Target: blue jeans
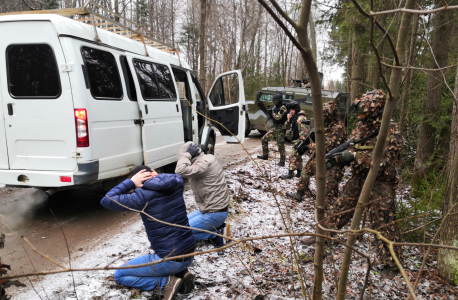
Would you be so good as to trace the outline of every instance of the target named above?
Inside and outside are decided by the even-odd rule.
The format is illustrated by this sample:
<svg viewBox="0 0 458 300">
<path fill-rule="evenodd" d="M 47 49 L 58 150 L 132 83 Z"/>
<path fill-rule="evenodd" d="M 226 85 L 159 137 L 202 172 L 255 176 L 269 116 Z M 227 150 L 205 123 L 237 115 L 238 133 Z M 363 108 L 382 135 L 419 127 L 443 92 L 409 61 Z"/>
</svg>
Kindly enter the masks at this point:
<svg viewBox="0 0 458 300">
<path fill-rule="evenodd" d="M 114 278 L 117 283 L 129 287 L 148 291 L 153 290 L 157 287 L 161 289 L 165 286 L 168 276 L 173 275 L 182 271 L 188 267 L 193 262 L 193 257 L 189 260 L 184 262 L 179 262 L 169 261 L 149 266 L 131 269 L 119 269 L 115 271 Z M 132 259 L 127 263 L 130 265 L 135 265 L 144 264 L 162 259 L 154 253 Z M 121 265 L 126 267 L 126 264 Z"/>
<path fill-rule="evenodd" d="M 194 228 L 203 229 L 209 231 L 216 232 L 216 228 L 220 227 L 225 221 L 228 215 L 228 212 L 220 212 L 206 213 L 202 214 L 198 209 L 190 214 L 188 216 L 190 227 Z M 217 236 L 211 234 L 199 231 L 193 230 L 192 231 L 197 241 L 198 240 L 203 240 L 211 238 L 215 238 Z"/>
</svg>

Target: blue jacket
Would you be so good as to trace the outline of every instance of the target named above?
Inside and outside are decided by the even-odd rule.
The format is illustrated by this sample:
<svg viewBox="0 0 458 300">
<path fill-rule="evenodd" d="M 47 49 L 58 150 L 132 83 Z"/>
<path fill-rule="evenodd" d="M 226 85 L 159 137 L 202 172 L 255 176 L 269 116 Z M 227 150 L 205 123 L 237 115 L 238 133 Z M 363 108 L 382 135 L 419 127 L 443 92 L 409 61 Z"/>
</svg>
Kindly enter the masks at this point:
<svg viewBox="0 0 458 300">
<path fill-rule="evenodd" d="M 170 223 L 189 226 L 183 195 L 184 184 L 181 176 L 173 174 L 160 174 L 154 178 L 145 181 L 142 188 L 136 188 L 132 194 L 127 193 L 136 187 L 132 180 L 127 179 L 123 182 L 109 191 L 107 195 L 121 204 L 136 210 L 142 211 L 146 205 L 145 213 L 157 219 Z M 152 248 L 159 257 L 165 257 L 169 254 L 173 256 L 181 254 L 196 243 L 196 240 L 190 229 L 186 229 L 163 224 L 152 220 L 144 214 L 141 214 L 145 229 Z M 101 201 L 101 205 L 108 209 L 116 211 L 129 211 L 106 197 L 105 197 Z"/>
</svg>

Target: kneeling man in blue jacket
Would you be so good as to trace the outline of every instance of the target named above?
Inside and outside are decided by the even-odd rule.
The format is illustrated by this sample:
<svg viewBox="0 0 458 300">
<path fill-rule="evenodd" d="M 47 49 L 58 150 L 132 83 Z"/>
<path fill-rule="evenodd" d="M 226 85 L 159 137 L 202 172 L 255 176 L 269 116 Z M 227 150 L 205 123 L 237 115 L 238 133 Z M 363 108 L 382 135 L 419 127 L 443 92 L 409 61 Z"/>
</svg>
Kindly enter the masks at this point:
<svg viewBox="0 0 458 300">
<path fill-rule="evenodd" d="M 183 195 L 184 184 L 181 176 L 173 174 L 158 174 L 146 166 L 138 166 L 132 171 L 133 176 L 112 189 L 101 201 L 101 205 L 108 209 L 116 211 L 130 211 L 126 207 L 136 210 L 141 211 L 157 219 L 165 222 L 189 227 Z M 177 292 L 186 293 L 190 292 L 194 286 L 192 274 L 187 271 L 188 266 L 193 262 L 193 256 L 177 259 L 143 267 L 127 269 L 119 269 L 115 271 L 114 278 L 116 282 L 125 286 L 145 290 L 161 289 L 165 299 L 173 299 Z M 145 214 L 141 214 L 147 235 L 154 253 L 141 256 L 127 262 L 130 266 L 149 263 L 160 260 L 167 257 L 194 253 L 196 240 L 191 230 L 164 224 L 153 220 Z M 132 194 L 127 193 L 134 189 Z"/>
</svg>

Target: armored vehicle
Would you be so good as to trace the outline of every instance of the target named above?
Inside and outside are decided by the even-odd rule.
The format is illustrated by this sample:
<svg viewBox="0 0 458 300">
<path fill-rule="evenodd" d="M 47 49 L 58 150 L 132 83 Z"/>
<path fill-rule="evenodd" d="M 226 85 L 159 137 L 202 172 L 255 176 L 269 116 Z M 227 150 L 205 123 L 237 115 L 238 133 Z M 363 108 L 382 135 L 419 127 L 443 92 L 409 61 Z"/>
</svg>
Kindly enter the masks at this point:
<svg viewBox="0 0 458 300">
<path fill-rule="evenodd" d="M 293 87 L 266 87 L 258 91 L 256 97 L 256 101 L 246 101 L 247 108 L 245 132 L 246 136 L 250 133 L 251 130 L 256 129 L 263 135 L 273 127 L 272 118 L 268 117 L 267 109 L 268 110 L 274 107 L 274 103 L 272 101 L 273 96 L 278 93 L 282 93 L 285 104 L 292 101 L 296 101 L 299 102 L 301 109 L 305 111 L 309 119 L 311 119 L 311 127 L 313 127 L 313 118 L 311 88 Z M 322 99 L 323 103 L 330 101 L 337 101 L 342 121 L 346 122 L 347 102 L 350 93 L 336 92 L 328 90 L 322 90 Z"/>
</svg>

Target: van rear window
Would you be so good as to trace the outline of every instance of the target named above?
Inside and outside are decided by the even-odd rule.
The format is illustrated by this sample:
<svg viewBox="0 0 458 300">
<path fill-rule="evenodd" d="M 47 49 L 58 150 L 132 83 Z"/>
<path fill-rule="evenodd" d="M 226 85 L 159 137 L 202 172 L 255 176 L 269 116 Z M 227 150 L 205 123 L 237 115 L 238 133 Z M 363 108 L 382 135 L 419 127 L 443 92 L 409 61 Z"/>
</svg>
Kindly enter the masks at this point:
<svg viewBox="0 0 458 300">
<path fill-rule="evenodd" d="M 61 93 L 61 88 L 58 68 L 55 56 L 51 46 L 44 44 L 27 44 L 25 45 L 11 45 L 7 47 L 6 52 L 8 76 L 8 87 L 10 95 L 14 98 L 26 98 L 53 99 L 59 97 Z"/>
<path fill-rule="evenodd" d="M 134 60 L 134 65 L 137 75 L 139 82 L 142 95 L 145 100 L 176 100 L 176 92 L 172 77 L 170 70 L 167 66 L 139 60 Z"/>
<path fill-rule="evenodd" d="M 123 91 L 116 61 L 112 53 L 88 47 L 82 47 L 81 51 L 89 79 L 90 90 L 93 97 L 97 99 L 106 100 L 121 100 L 123 96 Z"/>
</svg>

